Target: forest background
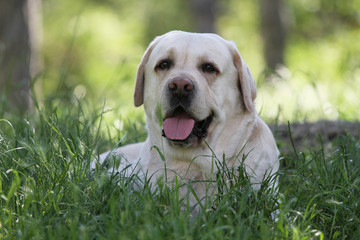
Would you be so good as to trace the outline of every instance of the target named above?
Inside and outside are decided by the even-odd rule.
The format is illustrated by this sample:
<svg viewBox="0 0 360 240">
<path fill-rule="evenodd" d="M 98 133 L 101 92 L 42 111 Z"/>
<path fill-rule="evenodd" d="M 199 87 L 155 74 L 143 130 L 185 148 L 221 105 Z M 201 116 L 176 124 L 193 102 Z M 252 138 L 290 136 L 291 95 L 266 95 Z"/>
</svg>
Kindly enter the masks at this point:
<svg viewBox="0 0 360 240">
<path fill-rule="evenodd" d="M 360 239 L 360 146 L 359 142 L 360 76 L 360 0 L 165 0 L 0 0 L 0 239 L 337 239 Z M 254 192 L 242 166 L 235 169 L 222 166 L 216 176 L 217 193 L 214 200 L 207 202 L 196 216 L 192 216 L 192 209 L 186 204 L 187 198 L 179 199 L 180 183 L 171 188 L 161 182 L 151 187 L 146 179 L 140 186 L 136 172 L 125 178 L 123 172 L 110 171 L 112 165 L 108 161 L 90 170 L 90 164 L 100 153 L 118 146 L 144 140 L 146 135 L 143 107 L 135 108 L 131 102 L 137 67 L 144 51 L 153 37 L 175 29 L 199 32 L 215 32 L 236 43 L 242 56 L 250 68 L 258 86 L 257 110 L 273 130 L 280 152 L 279 188 L 275 193 L 265 186 L 269 183 L 265 178 L 261 190 Z M 344 122 L 352 127 L 344 131 L 337 131 Z"/>
<path fill-rule="evenodd" d="M 1 111 L 2 115 L 10 109 L 31 109 L 32 105 L 26 93 L 18 94 L 16 88 L 31 89 L 37 100 L 41 105 L 67 101 L 71 104 L 78 99 L 87 99 L 95 108 L 104 107 L 108 112 L 105 119 L 117 128 L 122 128 L 127 119 L 144 119 L 143 111 L 132 106 L 132 97 L 134 82 L 137 66 L 147 45 L 156 36 L 175 29 L 188 31 L 215 32 L 226 38 L 234 41 L 251 70 L 258 87 L 257 108 L 261 116 L 269 122 L 295 122 L 313 121 L 321 119 L 337 119 L 354 121 L 359 119 L 360 67 L 360 0 L 341 1 L 335 0 L 297 0 L 287 1 L 275 0 L 243 1 L 227 0 L 223 1 L 209 0 L 184 1 L 178 0 L 149 0 L 145 1 L 111 0 L 98 1 L 94 0 L 78 1 L 32 0 L 28 1 L 18 0 L 11 4 L 7 1 L 0 1 L 0 58 Z M 8 84 L 17 71 L 25 75 L 22 79 L 30 83 L 17 83 L 18 87 Z M 19 40 L 21 34 L 8 37 L 17 27 L 19 33 L 27 34 L 24 41 Z M 23 25 L 11 20 L 20 17 L 24 18 Z M 21 67 L 17 68 L 20 62 L 26 62 Z"/>
</svg>

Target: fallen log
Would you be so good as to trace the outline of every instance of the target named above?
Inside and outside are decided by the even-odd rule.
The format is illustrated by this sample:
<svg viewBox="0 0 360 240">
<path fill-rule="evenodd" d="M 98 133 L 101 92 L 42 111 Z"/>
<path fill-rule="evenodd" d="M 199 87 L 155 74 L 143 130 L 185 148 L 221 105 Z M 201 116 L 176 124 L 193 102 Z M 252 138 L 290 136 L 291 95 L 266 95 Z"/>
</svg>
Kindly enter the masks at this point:
<svg viewBox="0 0 360 240">
<path fill-rule="evenodd" d="M 280 151 L 285 154 L 293 152 L 295 147 L 295 151 L 302 151 L 306 148 L 312 148 L 321 146 L 325 146 L 332 143 L 338 136 L 346 135 L 350 135 L 356 138 L 359 138 L 360 130 L 360 122 L 339 121 L 322 120 L 315 122 L 294 123 L 282 124 L 271 124 L 269 125 L 276 139 L 279 144 Z"/>
</svg>

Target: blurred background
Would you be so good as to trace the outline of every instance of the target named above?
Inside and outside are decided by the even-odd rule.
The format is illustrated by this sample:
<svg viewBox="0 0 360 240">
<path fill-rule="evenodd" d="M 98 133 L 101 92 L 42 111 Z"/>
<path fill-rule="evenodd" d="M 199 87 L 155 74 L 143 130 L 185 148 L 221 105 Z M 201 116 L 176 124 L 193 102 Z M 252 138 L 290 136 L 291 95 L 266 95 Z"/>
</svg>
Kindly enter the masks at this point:
<svg viewBox="0 0 360 240">
<path fill-rule="evenodd" d="M 106 120 L 120 130 L 128 119 L 144 121 L 143 107 L 136 108 L 131 104 L 137 66 L 147 45 L 155 36 L 163 34 L 170 30 L 179 30 L 199 32 L 214 32 L 236 43 L 240 52 L 250 68 L 258 87 L 257 110 L 267 122 L 314 121 L 321 119 L 340 119 L 352 121 L 360 119 L 360 0 L 240 0 L 100 0 L 10 0 L 0 0 L 0 117 L 10 111 L 27 112 L 39 103 L 40 106 L 55 105 L 59 102 L 73 104 L 79 100 L 88 102 L 94 109 L 101 109 L 106 112 Z"/>
</svg>

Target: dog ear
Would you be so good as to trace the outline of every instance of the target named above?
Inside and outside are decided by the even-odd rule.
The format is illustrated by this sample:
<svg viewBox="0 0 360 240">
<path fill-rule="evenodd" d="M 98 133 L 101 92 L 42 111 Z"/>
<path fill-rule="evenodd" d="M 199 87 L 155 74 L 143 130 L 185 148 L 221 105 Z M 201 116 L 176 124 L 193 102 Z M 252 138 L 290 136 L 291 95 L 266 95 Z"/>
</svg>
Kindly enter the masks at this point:
<svg viewBox="0 0 360 240">
<path fill-rule="evenodd" d="M 246 110 L 250 112 L 255 112 L 255 105 L 254 101 L 256 97 L 257 94 L 256 85 L 249 68 L 246 64 L 241 57 L 239 52 L 237 49 L 235 44 L 231 42 L 231 50 L 233 54 L 233 60 L 234 64 L 238 71 L 239 75 L 240 87 L 243 100 Z"/>
<path fill-rule="evenodd" d="M 137 108 L 138 107 L 142 105 L 144 100 L 144 94 L 145 74 L 145 66 L 148 61 L 150 55 L 155 46 L 159 40 L 159 36 L 151 42 L 146 50 L 138 67 L 137 71 L 135 87 L 134 94 L 134 104 Z"/>
</svg>

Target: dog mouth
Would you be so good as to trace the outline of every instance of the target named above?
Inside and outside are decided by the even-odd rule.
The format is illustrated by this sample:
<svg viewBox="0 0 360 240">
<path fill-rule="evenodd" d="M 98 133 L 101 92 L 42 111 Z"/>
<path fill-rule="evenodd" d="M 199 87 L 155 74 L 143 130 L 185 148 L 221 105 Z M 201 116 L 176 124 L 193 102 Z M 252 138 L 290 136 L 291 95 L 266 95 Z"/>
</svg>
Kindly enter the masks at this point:
<svg viewBox="0 0 360 240">
<path fill-rule="evenodd" d="M 212 113 L 204 119 L 198 121 L 188 113 L 182 108 L 178 107 L 173 113 L 164 119 L 163 124 L 163 130 L 162 135 L 172 142 L 177 145 L 198 145 L 208 134 L 208 130 L 213 118 L 213 114 Z"/>
</svg>

